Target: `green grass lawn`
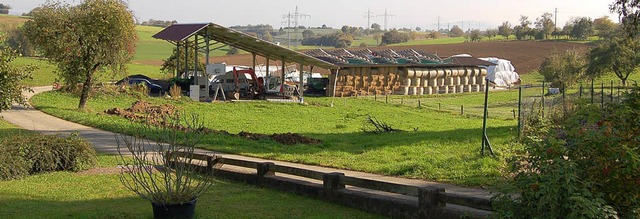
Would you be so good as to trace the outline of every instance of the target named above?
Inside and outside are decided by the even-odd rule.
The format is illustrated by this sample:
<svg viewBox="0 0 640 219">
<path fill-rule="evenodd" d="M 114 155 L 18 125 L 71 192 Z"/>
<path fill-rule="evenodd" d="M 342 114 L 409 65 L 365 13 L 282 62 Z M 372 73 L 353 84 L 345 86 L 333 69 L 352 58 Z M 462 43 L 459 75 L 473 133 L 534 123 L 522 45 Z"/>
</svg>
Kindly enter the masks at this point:
<svg viewBox="0 0 640 219">
<path fill-rule="evenodd" d="M 213 134 L 206 136 L 199 147 L 230 153 L 361 171 L 397 176 L 434 180 L 462 185 L 477 186 L 489 185 L 500 179 L 506 164 L 504 158 L 510 155 L 516 122 L 512 120 L 495 119 L 489 121 L 489 135 L 499 158 L 481 157 L 479 153 L 482 120 L 475 117 L 459 116 L 446 112 L 437 112 L 431 109 L 400 106 L 363 99 L 349 99 L 346 107 L 340 99 L 334 107 L 329 107 L 331 98 L 315 98 L 307 97 L 307 105 L 262 102 L 212 103 L 200 103 L 189 101 L 176 102 L 157 98 L 147 98 L 150 102 L 174 104 L 184 111 L 201 115 L 208 128 L 236 133 L 243 131 L 268 134 L 292 132 L 319 139 L 323 142 L 317 145 L 283 145 L 271 140 L 253 141 L 227 135 Z M 76 110 L 78 99 L 68 94 L 53 92 L 38 95 L 32 99 L 32 103 L 45 112 L 65 119 L 106 130 L 130 132 L 137 129 L 138 125 L 122 127 L 127 122 L 123 119 L 99 113 L 109 108 L 116 107 L 128 108 L 136 99 L 127 96 L 111 97 L 99 95 L 89 101 L 88 111 L 80 112 Z M 407 131 L 379 135 L 363 133 L 361 129 L 367 113 L 397 128 Z M 467 101 L 482 101 L 477 98 L 471 98 Z"/>
<path fill-rule="evenodd" d="M 31 176 L 18 180 L 0 181 L 0 218 L 152 218 L 152 212 L 150 203 L 126 189 L 120 182 L 117 174 L 110 173 L 96 174 L 88 174 L 68 172 L 54 172 Z M 264 189 L 241 183 L 234 183 L 222 180 L 215 180 L 211 189 L 198 199 L 196 210 L 196 218 L 246 218 L 250 217 L 261 218 L 380 218 L 379 216 L 314 199 L 268 189 Z M 0 118 L 0 139 L 11 135 L 22 134 L 35 134 L 29 131 L 20 129 Z M 98 160 L 98 168 L 113 168 L 122 163 L 117 156 L 99 155 Z"/>
<path fill-rule="evenodd" d="M 125 188 L 120 182 L 117 174 L 87 174 L 68 172 L 56 172 L 31 176 L 20 180 L 0 181 L 0 218 L 152 218 L 151 203 L 140 198 Z M 239 183 L 233 183 L 215 179 L 214 186 L 198 199 L 196 209 L 196 218 L 347 218 L 381 218 L 380 216 L 322 201 L 291 194 Z M 113 167 L 118 164 L 117 158 L 113 156 L 100 156 L 99 163 L 101 167 Z"/>
</svg>

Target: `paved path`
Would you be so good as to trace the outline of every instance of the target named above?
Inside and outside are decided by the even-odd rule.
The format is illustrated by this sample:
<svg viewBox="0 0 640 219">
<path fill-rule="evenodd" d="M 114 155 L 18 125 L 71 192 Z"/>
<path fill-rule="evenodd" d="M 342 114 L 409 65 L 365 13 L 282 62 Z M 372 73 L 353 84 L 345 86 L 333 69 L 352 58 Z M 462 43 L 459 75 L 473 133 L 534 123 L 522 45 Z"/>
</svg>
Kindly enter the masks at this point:
<svg viewBox="0 0 640 219">
<path fill-rule="evenodd" d="M 54 134 L 58 133 L 65 134 L 76 132 L 93 144 L 96 151 L 100 153 L 117 154 L 117 146 L 114 133 L 63 120 L 49 115 L 29 107 L 15 106 L 11 109 L 0 113 L 0 116 L 7 121 L 25 129 L 31 130 L 47 134 Z M 308 165 L 287 162 L 262 159 L 237 155 L 216 153 L 225 157 L 261 162 L 272 162 L 279 165 L 288 166 L 318 171 L 327 173 L 334 172 L 341 172 L 348 176 L 370 179 L 389 182 L 423 187 L 428 186 L 437 186 L 446 189 L 447 192 L 478 197 L 491 197 L 489 191 L 478 189 L 472 189 L 446 184 L 428 181 L 385 176 L 374 174 Z M 52 90 L 52 86 L 33 88 L 34 93 L 24 93 L 29 98 L 38 93 Z M 199 153 L 215 153 L 211 151 L 198 150 Z"/>
</svg>

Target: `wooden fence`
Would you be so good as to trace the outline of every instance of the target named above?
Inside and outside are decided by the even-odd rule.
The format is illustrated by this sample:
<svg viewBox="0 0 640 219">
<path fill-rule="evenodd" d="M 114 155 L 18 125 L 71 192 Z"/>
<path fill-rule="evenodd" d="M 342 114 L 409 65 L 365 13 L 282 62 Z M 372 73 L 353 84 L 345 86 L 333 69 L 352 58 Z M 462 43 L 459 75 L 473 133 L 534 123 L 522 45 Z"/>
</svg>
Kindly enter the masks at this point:
<svg viewBox="0 0 640 219">
<path fill-rule="evenodd" d="M 444 188 L 432 187 L 421 187 L 347 176 L 343 173 L 335 172 L 328 173 L 294 167 L 278 165 L 270 162 L 257 162 L 198 154 L 189 155 L 184 153 L 176 153 L 177 157 L 188 158 L 188 155 L 196 161 L 190 165 L 196 165 L 198 170 L 203 173 L 213 173 L 215 166 L 226 165 L 255 169 L 256 173 L 252 176 L 257 179 L 274 177 L 277 173 L 292 175 L 315 180 L 322 181 L 320 196 L 329 196 L 347 190 L 345 186 L 350 186 L 362 188 L 370 190 L 398 194 L 417 198 L 418 202 L 416 206 L 418 213 L 418 217 L 430 217 L 435 210 L 443 208 L 447 203 L 484 211 L 493 211 L 490 198 L 482 198 L 450 193 L 446 192 Z M 388 214 L 370 209 L 361 209 L 393 217 L 397 217 L 399 215 Z M 475 215 L 464 211 L 462 215 Z M 460 216 L 456 214 L 447 216 L 453 218 Z M 488 216 L 488 212 L 484 215 L 478 217 Z M 344 197 L 343 193 L 338 197 Z M 437 217 L 443 217 L 440 213 Z"/>
</svg>

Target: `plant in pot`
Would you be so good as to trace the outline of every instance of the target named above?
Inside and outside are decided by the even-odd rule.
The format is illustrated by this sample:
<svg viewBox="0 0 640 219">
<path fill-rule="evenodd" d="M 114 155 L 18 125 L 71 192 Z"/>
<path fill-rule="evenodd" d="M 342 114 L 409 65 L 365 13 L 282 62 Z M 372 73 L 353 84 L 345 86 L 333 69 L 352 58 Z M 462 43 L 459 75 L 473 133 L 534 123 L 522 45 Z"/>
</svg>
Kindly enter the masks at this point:
<svg viewBox="0 0 640 219">
<path fill-rule="evenodd" d="M 198 172 L 198 163 L 194 158 L 195 145 L 202 139 L 205 130 L 202 122 L 198 116 L 193 115 L 185 116 L 178 113 L 154 119 L 148 118 L 143 128 L 136 128 L 132 135 L 117 134 L 116 138 L 121 159 L 124 164 L 120 176 L 120 180 L 125 187 L 145 199 L 152 202 L 154 218 L 193 218 L 195 214 L 195 205 L 197 200 L 212 184 L 212 168 L 205 175 Z M 155 142 L 147 140 L 150 136 L 159 140 Z"/>
</svg>

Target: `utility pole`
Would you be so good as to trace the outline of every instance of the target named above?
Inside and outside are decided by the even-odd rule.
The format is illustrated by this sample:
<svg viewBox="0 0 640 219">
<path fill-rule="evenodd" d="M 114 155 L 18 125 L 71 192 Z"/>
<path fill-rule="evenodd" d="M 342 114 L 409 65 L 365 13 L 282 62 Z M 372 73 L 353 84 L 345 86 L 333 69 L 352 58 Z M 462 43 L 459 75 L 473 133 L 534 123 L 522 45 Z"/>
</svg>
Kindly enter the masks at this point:
<svg viewBox="0 0 640 219">
<path fill-rule="evenodd" d="M 393 17 L 395 17 L 395 15 L 389 14 L 388 15 L 387 10 L 385 10 L 385 13 L 381 15 L 377 15 L 377 17 L 384 17 L 384 30 L 387 31 L 388 23 L 388 18 Z"/>
<path fill-rule="evenodd" d="M 555 8 L 555 16 L 554 27 L 554 31 L 558 30 L 557 29 L 557 18 L 558 10 L 559 9 Z"/>
<path fill-rule="evenodd" d="M 440 31 L 440 22 L 442 17 L 441 16 L 437 16 L 437 31 Z"/>
<path fill-rule="evenodd" d="M 368 10 L 365 14 L 364 17 L 367 18 L 367 27 L 364 29 L 369 29 L 371 28 L 371 24 L 370 21 L 373 16 L 374 18 L 374 14 L 369 8 Z"/>
<path fill-rule="evenodd" d="M 288 12 L 287 14 L 283 15 L 283 19 L 285 19 L 286 20 L 282 23 L 286 23 L 288 28 L 287 29 L 287 45 L 289 49 L 290 47 L 291 40 L 290 36 L 290 31 L 292 23 L 294 26 L 294 33 L 296 33 L 299 26 L 299 19 L 301 18 L 305 18 L 310 17 L 310 15 L 301 13 L 299 13 L 297 5 L 294 13 Z"/>
</svg>

